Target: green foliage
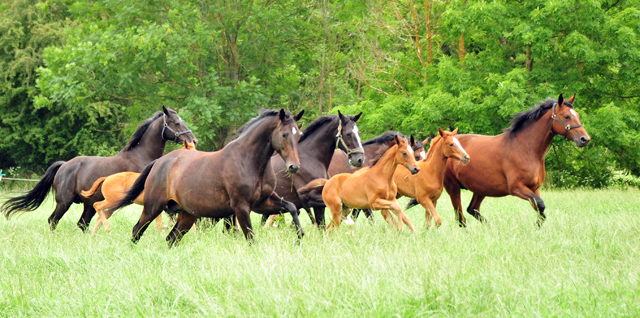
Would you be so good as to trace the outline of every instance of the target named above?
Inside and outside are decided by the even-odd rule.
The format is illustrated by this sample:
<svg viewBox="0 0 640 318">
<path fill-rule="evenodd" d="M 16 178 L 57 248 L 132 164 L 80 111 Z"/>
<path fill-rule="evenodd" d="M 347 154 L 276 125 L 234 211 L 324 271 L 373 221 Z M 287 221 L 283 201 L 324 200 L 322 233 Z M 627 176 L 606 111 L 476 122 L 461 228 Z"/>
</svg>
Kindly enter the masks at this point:
<svg viewBox="0 0 640 318">
<path fill-rule="evenodd" d="M 438 127 L 459 128 L 461 133 L 499 134 L 513 115 L 549 97 L 577 95 L 575 106 L 593 140 L 586 149 L 577 150 L 557 137 L 547 157 L 550 186 L 610 186 L 619 173 L 640 176 L 640 83 L 640 1 L 596 0 L 583 3 L 563 0 L 505 1 L 374 0 L 368 1 L 288 0 L 266 1 L 230 0 L 219 1 L 11 0 L 0 9 L 1 110 L 0 134 L 10 137 L 0 141 L 1 166 L 44 167 L 55 159 L 67 159 L 79 154 L 110 155 L 119 150 L 139 122 L 164 105 L 177 109 L 199 138 L 202 151 L 220 149 L 239 126 L 255 115 L 258 108 L 286 108 L 292 111 L 309 110 L 305 122 L 338 106 L 350 113 L 365 112 L 360 127 L 367 138 L 389 129 L 424 137 L 435 133 Z"/>
</svg>

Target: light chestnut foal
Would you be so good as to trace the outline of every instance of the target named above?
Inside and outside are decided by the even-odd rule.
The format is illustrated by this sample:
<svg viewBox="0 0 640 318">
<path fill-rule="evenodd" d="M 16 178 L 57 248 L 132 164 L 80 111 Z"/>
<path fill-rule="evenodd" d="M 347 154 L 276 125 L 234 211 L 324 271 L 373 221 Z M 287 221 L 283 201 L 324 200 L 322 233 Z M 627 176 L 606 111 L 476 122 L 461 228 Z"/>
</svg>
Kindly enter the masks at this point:
<svg viewBox="0 0 640 318">
<path fill-rule="evenodd" d="M 441 225 L 441 218 L 436 209 L 437 202 L 443 190 L 446 165 L 448 158 L 454 158 L 466 165 L 470 160 L 470 158 L 455 136 L 459 129 L 455 129 L 453 132 L 443 131 L 440 127 L 438 130 L 439 135 L 433 139 L 425 159 L 416 163 L 420 170 L 415 176 L 405 166 L 398 166 L 395 171 L 394 176 L 394 180 L 398 188 L 398 196 L 405 196 L 413 198 L 425 208 L 426 228 L 431 227 L 431 220 L 433 216 L 436 228 Z M 422 143 L 426 144 L 427 140 Z"/>
<path fill-rule="evenodd" d="M 97 211 L 98 217 L 91 236 L 95 236 L 99 228 L 104 224 L 106 232 L 111 231 L 111 227 L 107 220 L 113 213 L 108 214 L 104 213 L 105 210 L 125 196 L 127 190 L 131 187 L 141 173 L 129 172 L 122 172 L 97 179 L 89 190 L 82 191 L 81 195 L 87 198 L 93 196 L 97 191 L 101 184 L 102 186 L 101 191 L 105 199 L 94 203 L 94 209 Z M 195 143 L 184 140 L 184 147 L 180 149 L 192 150 L 196 149 Z M 155 220 L 157 230 L 163 230 L 162 219 L 162 215 L 159 215 Z M 144 205 L 144 192 L 135 199 L 134 203 L 140 205 Z"/>
<path fill-rule="evenodd" d="M 332 220 L 327 226 L 327 231 L 339 227 L 343 219 L 350 214 L 352 208 L 380 210 L 387 221 L 393 226 L 394 219 L 387 210 L 392 210 L 398 218 L 395 224 L 399 230 L 403 230 L 403 221 L 415 234 L 415 229 L 407 215 L 402 210 L 396 199 L 397 188 L 393 180 L 394 171 L 398 165 L 405 165 L 413 174 L 418 173 L 419 169 L 416 163 L 411 145 L 406 138 L 396 136 L 394 145 L 387 150 L 378 160 L 373 162 L 371 167 L 363 169 L 354 174 L 345 173 L 336 175 L 327 181 L 326 179 L 317 179 L 311 182 L 306 186 L 299 190 L 299 192 L 307 192 L 324 185 L 322 193 L 323 200 L 331 212 Z M 411 136 L 412 144 L 415 142 Z"/>
</svg>

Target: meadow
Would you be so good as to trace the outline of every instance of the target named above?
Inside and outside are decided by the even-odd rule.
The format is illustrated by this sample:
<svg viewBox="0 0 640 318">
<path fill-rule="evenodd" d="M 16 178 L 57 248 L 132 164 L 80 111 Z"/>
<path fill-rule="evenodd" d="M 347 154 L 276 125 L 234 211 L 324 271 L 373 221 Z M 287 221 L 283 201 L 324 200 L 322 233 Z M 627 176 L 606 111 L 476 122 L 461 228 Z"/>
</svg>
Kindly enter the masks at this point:
<svg viewBox="0 0 640 318">
<path fill-rule="evenodd" d="M 419 233 L 395 232 L 375 211 L 375 222 L 371 225 L 362 215 L 355 226 L 342 226 L 339 232 L 327 234 L 312 228 L 305 212 L 300 216 L 307 235 L 299 242 L 290 227 L 266 230 L 259 227 L 259 215 L 252 217 L 257 240 L 249 246 L 242 235 L 222 233 L 222 225 L 188 233 L 176 248 L 168 249 L 164 239 L 168 231 L 158 232 L 151 225 L 137 246 L 130 243 L 131 229 L 139 216 L 140 206 L 131 206 L 119 212 L 109 220 L 114 230 L 110 233 L 100 231 L 96 237 L 81 233 L 75 225 L 81 214 L 81 205 L 76 205 L 64 216 L 55 232 L 48 231 L 47 219 L 54 207 L 51 195 L 38 210 L 10 220 L 0 219 L 0 316 L 14 317 L 23 316 L 239 316 L 370 317 L 411 316 L 640 316 L 640 191 L 636 189 L 610 189 L 606 190 L 542 190 L 547 209 L 547 220 L 539 230 L 535 225 L 536 215 L 527 202 L 513 197 L 485 199 L 481 212 L 491 223 L 484 225 L 469 216 L 467 229 L 458 228 L 446 191 L 438 203 L 443 222 L 441 228 L 424 230 L 424 209 L 417 207 L 407 211 Z M 463 205 L 469 204 L 470 193 L 463 191 Z"/>
</svg>

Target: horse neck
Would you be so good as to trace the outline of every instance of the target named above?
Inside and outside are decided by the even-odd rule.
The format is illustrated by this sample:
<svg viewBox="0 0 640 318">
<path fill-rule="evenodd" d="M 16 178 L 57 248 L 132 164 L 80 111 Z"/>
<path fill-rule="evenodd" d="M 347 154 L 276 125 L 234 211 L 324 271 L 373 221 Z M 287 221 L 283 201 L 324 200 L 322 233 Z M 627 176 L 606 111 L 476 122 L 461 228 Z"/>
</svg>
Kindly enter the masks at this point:
<svg viewBox="0 0 640 318">
<path fill-rule="evenodd" d="M 536 121 L 537 122 L 532 123 L 516 134 L 511 140 L 517 147 L 518 151 L 522 152 L 528 156 L 532 156 L 541 160 L 543 160 L 549 148 L 554 136 L 554 134 L 550 131 L 549 124 L 551 120 L 551 111 L 549 110 Z"/>
<path fill-rule="evenodd" d="M 244 135 L 233 141 L 223 148 L 224 151 L 231 151 L 236 154 L 232 159 L 237 161 L 246 160 L 248 163 L 243 166 L 249 167 L 257 172 L 257 176 L 262 177 L 266 169 L 275 150 L 271 143 L 271 136 L 278 123 L 280 122 L 278 116 L 266 119 L 262 122 L 257 124 L 258 126 L 248 131 Z"/>
<path fill-rule="evenodd" d="M 397 145 L 395 145 L 388 149 L 380 159 L 380 160 L 369 170 L 381 176 L 384 180 L 388 180 L 389 184 L 393 179 L 394 173 L 396 168 L 399 163 L 395 160 L 395 156 L 397 151 Z"/>
<path fill-rule="evenodd" d="M 333 156 L 337 141 L 337 130 L 338 124 L 337 120 L 332 120 L 310 136 L 309 136 L 298 145 L 299 153 L 302 154 L 313 154 L 315 159 L 316 157 L 324 166 L 327 170 L 333 157 Z"/>
<path fill-rule="evenodd" d="M 160 158 L 164 154 L 165 146 L 165 142 L 162 138 L 162 130 L 163 124 L 161 118 L 154 121 L 144 134 L 139 143 L 129 151 L 122 153 L 125 156 L 133 156 L 144 157 L 150 161 Z"/>
<path fill-rule="evenodd" d="M 435 177 L 437 181 L 441 184 L 443 183 L 446 167 L 447 158 L 444 154 L 443 148 L 444 140 L 440 140 L 438 143 L 431 146 L 434 147 L 433 152 L 429 157 L 429 158 L 419 163 L 421 170 L 425 169 L 426 175 L 429 176 Z"/>
</svg>

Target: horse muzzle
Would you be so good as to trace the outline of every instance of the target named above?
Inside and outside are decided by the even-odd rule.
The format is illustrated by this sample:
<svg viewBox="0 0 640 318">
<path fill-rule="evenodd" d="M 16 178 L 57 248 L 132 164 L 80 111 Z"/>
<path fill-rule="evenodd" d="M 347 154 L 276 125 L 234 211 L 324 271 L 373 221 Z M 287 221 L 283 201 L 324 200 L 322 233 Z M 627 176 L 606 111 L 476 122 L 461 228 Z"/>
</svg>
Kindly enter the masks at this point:
<svg viewBox="0 0 640 318">
<path fill-rule="evenodd" d="M 362 167 L 362 166 L 364 162 L 364 154 L 360 153 L 351 153 L 353 154 L 349 155 L 349 162 L 352 166 L 357 167 Z"/>
<path fill-rule="evenodd" d="M 297 173 L 300 168 L 300 165 L 298 164 L 289 164 L 287 167 L 287 172 L 292 174 Z"/>
<path fill-rule="evenodd" d="M 407 165 L 408 170 L 409 169 L 412 174 L 413 175 L 417 174 L 420 170 L 419 168 L 415 166 L 411 166 Z"/>
<path fill-rule="evenodd" d="M 470 161 L 470 156 L 468 155 L 464 155 L 466 156 L 461 157 L 459 160 L 465 165 L 469 163 Z"/>
<path fill-rule="evenodd" d="M 575 139 L 574 141 L 577 147 L 584 147 L 589 143 L 590 139 L 588 136 L 582 136 L 580 137 Z"/>
</svg>

